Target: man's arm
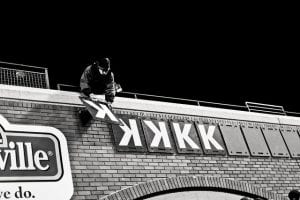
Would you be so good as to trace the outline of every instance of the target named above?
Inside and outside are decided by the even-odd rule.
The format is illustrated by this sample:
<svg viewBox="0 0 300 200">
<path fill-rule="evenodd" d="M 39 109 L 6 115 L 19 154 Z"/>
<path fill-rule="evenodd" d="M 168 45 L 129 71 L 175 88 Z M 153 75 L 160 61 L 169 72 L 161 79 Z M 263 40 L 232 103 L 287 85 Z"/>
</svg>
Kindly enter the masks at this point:
<svg viewBox="0 0 300 200">
<path fill-rule="evenodd" d="M 108 80 L 108 84 L 113 83 L 114 83 L 114 76 L 113 72 L 110 72 L 109 79 Z"/>
<path fill-rule="evenodd" d="M 114 76 L 113 72 L 110 72 L 108 79 L 108 81 L 106 85 L 105 98 L 107 102 L 112 103 L 114 100 L 116 93 L 115 89 Z"/>
<path fill-rule="evenodd" d="M 80 80 L 80 87 L 81 91 L 84 95 L 89 96 L 91 93 L 91 88 L 89 84 L 89 74 L 87 68 L 83 73 Z"/>
</svg>

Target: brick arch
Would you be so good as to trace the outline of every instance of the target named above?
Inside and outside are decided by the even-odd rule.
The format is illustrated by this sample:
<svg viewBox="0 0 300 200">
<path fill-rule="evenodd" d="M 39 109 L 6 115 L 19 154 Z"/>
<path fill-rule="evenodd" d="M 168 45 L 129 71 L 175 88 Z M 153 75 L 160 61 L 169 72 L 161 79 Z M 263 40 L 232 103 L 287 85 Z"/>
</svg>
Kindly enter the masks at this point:
<svg viewBox="0 0 300 200">
<path fill-rule="evenodd" d="M 175 177 L 156 180 L 135 185 L 124 189 L 102 198 L 100 200 L 113 200 L 118 199 L 123 200 L 131 200 L 140 199 L 170 192 L 175 191 L 200 190 L 217 191 L 221 191 L 243 195 L 248 195 L 254 197 L 261 197 L 270 200 L 284 200 L 285 198 L 281 196 L 266 190 L 260 187 L 254 186 L 245 182 L 241 182 L 229 179 L 226 179 L 218 177 L 196 176 L 178 176 L 180 177 Z"/>
</svg>

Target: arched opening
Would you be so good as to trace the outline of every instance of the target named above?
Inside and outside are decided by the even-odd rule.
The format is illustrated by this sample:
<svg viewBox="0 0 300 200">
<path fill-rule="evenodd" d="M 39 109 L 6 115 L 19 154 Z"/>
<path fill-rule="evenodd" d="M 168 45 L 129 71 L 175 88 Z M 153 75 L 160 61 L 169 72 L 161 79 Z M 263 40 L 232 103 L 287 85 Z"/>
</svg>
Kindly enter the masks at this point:
<svg viewBox="0 0 300 200">
<path fill-rule="evenodd" d="M 170 192 L 163 194 L 153 196 L 148 198 L 143 197 L 143 199 L 148 200 L 240 200 L 244 197 L 248 197 L 250 198 L 253 196 L 249 195 L 244 195 L 231 193 L 220 191 L 213 191 L 205 190 L 207 191 L 200 190 L 194 191 L 178 191 Z"/>
<path fill-rule="evenodd" d="M 259 198 L 261 200 L 268 200 L 268 198 L 262 196 L 265 196 L 261 194 L 254 194 L 244 191 L 240 189 L 234 190 L 236 189 L 232 189 L 217 187 L 209 187 L 203 186 L 201 187 L 189 187 L 172 189 L 154 193 L 149 194 L 144 196 L 140 198 L 137 199 L 140 200 L 172 200 L 240 200 L 244 197 L 246 197 L 252 200 L 253 199 Z"/>
<path fill-rule="evenodd" d="M 273 193 L 262 188 L 251 185 L 245 182 L 241 182 L 229 179 L 225 179 L 218 177 L 190 176 L 181 176 L 177 177 L 155 180 L 151 181 L 132 186 L 102 198 L 102 200 L 118 199 L 135 200 L 142 200 L 140 199 L 151 200 L 198 200 L 239 200 L 243 197 L 247 197 L 251 199 L 259 198 L 263 200 L 280 200 L 284 198 L 279 195 Z"/>
</svg>

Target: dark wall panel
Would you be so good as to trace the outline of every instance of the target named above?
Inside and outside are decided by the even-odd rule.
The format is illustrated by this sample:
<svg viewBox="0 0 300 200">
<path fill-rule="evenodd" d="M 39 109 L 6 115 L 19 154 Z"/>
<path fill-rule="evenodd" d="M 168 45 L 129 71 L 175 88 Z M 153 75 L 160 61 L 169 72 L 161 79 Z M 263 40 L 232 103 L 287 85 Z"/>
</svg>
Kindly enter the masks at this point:
<svg viewBox="0 0 300 200">
<path fill-rule="evenodd" d="M 196 125 L 200 139 L 203 149 L 204 153 L 206 154 L 225 155 L 226 153 L 226 149 L 218 124 L 214 123 L 205 123 L 195 122 Z M 206 139 L 206 143 L 210 143 L 206 145 L 203 137 L 202 134 L 208 135 L 210 130 L 211 132 L 213 129 L 213 134 L 210 139 Z M 200 133 L 203 131 L 205 133 Z M 208 137 L 206 136 L 205 136 L 206 138 Z"/>
<path fill-rule="evenodd" d="M 245 125 L 241 126 L 241 127 L 250 151 L 250 154 L 253 156 L 268 157 L 270 156 L 270 152 L 269 151 L 266 143 L 262 132 L 260 128 L 261 127 L 253 126 L 243 126 Z"/>
<path fill-rule="evenodd" d="M 174 120 L 170 120 L 170 125 L 178 153 L 192 153 L 201 154 L 203 153 L 198 135 L 195 127 L 194 122 L 185 120 L 184 121 Z M 188 134 L 184 137 L 180 136 L 181 135 L 185 134 L 184 132 L 185 130 Z M 178 133 L 179 136 L 177 136 Z"/>
<path fill-rule="evenodd" d="M 155 119 L 146 118 L 141 120 L 142 121 L 142 125 L 144 132 L 147 145 L 150 152 L 158 152 L 173 153 L 175 152 L 175 148 L 173 140 L 172 141 L 171 131 L 167 120 Z M 160 136 L 163 135 L 163 137 Z M 157 143 L 158 140 L 158 145 Z"/>
<path fill-rule="evenodd" d="M 284 141 L 278 128 L 270 127 L 263 127 L 262 130 L 267 142 L 269 148 L 271 152 L 272 156 L 277 157 L 289 157 L 289 153 L 286 146 Z"/>
<path fill-rule="evenodd" d="M 295 158 L 299 158 L 300 156 L 300 138 L 298 133 L 296 129 L 282 129 L 281 132 L 287 146 L 292 157 Z"/>
<path fill-rule="evenodd" d="M 248 156 L 249 156 L 249 152 L 241 131 L 240 126 L 236 125 L 228 124 L 220 124 L 220 129 L 224 139 L 225 143 L 227 147 L 228 153 L 229 155 Z"/>
<path fill-rule="evenodd" d="M 118 151 L 131 151 L 146 152 L 147 148 L 143 132 L 141 125 L 140 118 L 139 120 L 136 116 L 124 115 L 117 115 L 118 119 L 123 123 L 125 123 L 121 126 L 113 124 L 112 128 L 114 139 L 115 144 Z M 129 139 L 128 145 L 120 145 L 120 144 L 123 139 L 124 142 L 125 137 L 128 137 Z M 127 130 L 133 131 L 135 135 L 135 141 L 132 133 L 126 133 Z M 142 146 L 136 144 L 140 142 Z"/>
</svg>

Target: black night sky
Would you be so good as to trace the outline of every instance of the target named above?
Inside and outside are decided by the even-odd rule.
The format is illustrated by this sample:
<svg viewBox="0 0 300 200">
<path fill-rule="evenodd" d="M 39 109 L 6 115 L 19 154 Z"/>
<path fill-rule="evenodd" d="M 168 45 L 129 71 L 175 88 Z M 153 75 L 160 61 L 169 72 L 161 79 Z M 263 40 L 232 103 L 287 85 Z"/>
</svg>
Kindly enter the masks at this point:
<svg viewBox="0 0 300 200">
<path fill-rule="evenodd" d="M 107 21 L 81 21 L 80 17 L 71 19 L 57 20 L 53 23 L 45 22 L 37 26 L 19 25 L 17 30 L 22 32 L 2 33 L 1 61 L 12 62 L 45 67 L 49 68 L 51 87 L 56 88 L 56 83 L 78 85 L 80 76 L 85 67 L 89 64 L 91 56 L 107 56 L 111 58 L 111 63 L 117 82 L 121 83 L 124 91 L 216 102 L 241 105 L 248 101 L 285 106 L 285 110 L 300 112 L 300 107 L 298 91 L 299 43 L 299 32 L 297 27 L 290 19 L 265 15 L 257 16 L 257 13 L 250 12 L 244 15 L 224 15 L 220 16 L 206 15 L 201 15 L 194 12 L 188 12 L 184 15 L 169 15 L 162 12 L 154 17 L 154 12 L 143 15 L 141 10 L 137 15 Z"/>
</svg>

